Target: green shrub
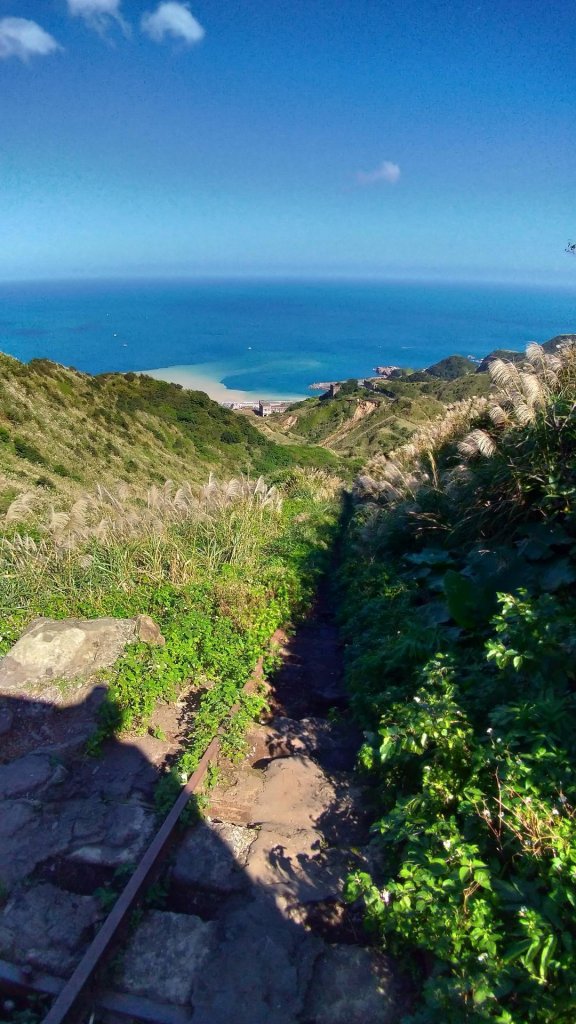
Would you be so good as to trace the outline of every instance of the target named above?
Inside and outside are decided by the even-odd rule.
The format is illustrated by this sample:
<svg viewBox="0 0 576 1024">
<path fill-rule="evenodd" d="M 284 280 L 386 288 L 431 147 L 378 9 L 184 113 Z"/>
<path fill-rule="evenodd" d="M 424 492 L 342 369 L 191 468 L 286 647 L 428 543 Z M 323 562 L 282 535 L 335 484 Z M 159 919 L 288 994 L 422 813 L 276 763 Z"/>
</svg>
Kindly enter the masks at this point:
<svg viewBox="0 0 576 1024">
<path fill-rule="evenodd" d="M 42 465 L 46 465 L 46 459 L 36 447 L 28 442 L 20 436 L 15 436 L 13 440 L 14 446 L 16 453 L 19 457 L 36 464 Z"/>
</svg>

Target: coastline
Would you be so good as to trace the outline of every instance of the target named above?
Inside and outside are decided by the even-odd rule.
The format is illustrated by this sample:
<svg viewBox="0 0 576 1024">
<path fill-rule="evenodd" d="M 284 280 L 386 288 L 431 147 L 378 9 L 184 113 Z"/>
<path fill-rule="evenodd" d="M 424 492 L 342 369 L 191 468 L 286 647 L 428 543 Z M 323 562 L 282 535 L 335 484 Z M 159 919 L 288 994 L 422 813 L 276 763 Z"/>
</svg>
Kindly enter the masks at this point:
<svg viewBox="0 0 576 1024">
<path fill-rule="evenodd" d="M 201 391 L 205 393 L 212 399 L 222 404 L 237 402 L 258 404 L 258 400 L 296 402 L 311 396 L 307 394 L 282 394 L 273 390 L 263 389 L 256 391 L 229 388 L 219 377 L 231 375 L 213 364 L 193 364 L 189 365 L 175 365 L 137 371 L 155 379 L 182 385 L 185 389 Z"/>
</svg>

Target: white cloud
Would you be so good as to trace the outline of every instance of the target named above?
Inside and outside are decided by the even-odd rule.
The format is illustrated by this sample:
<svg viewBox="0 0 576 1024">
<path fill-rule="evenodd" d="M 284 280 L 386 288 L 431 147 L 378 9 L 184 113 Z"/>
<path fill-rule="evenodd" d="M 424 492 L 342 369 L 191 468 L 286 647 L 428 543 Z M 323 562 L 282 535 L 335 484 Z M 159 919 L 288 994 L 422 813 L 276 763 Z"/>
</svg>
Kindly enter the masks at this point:
<svg viewBox="0 0 576 1024">
<path fill-rule="evenodd" d="M 385 159 L 377 168 L 369 172 L 358 171 L 357 176 L 357 181 L 359 185 L 367 186 L 383 182 L 393 185 L 397 183 L 401 175 L 401 171 L 399 165 Z"/>
<path fill-rule="evenodd" d="M 72 16 L 81 17 L 94 28 L 102 32 L 109 26 L 110 20 L 116 20 L 126 32 L 127 27 L 120 14 L 120 6 L 121 0 L 68 0 L 68 6 L 69 12 Z"/>
<path fill-rule="evenodd" d="M 0 59 L 15 57 L 26 62 L 30 56 L 47 55 L 62 49 L 55 39 L 35 22 L 27 19 L 15 17 L 0 18 Z"/>
<path fill-rule="evenodd" d="M 190 45 L 197 43 L 204 37 L 205 31 L 191 13 L 187 4 L 171 0 L 159 4 L 156 11 L 144 14 L 141 23 L 142 30 L 153 40 L 159 43 L 163 41 L 167 34 L 183 40 Z"/>
</svg>

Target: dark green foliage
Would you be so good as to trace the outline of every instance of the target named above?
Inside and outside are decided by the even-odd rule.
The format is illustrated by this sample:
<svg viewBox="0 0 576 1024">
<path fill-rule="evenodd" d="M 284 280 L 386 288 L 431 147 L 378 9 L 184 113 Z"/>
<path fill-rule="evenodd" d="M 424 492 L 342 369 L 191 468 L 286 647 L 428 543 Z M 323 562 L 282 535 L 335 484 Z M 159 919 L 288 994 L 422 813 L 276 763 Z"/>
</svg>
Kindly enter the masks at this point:
<svg viewBox="0 0 576 1024">
<path fill-rule="evenodd" d="M 488 354 L 481 362 L 478 366 L 477 372 L 482 373 L 487 372 L 490 362 L 496 359 L 501 359 L 507 362 L 518 363 L 522 362 L 524 359 L 524 353 L 507 349 L 495 349 Z"/>
<path fill-rule="evenodd" d="M 42 465 L 46 465 L 46 459 L 38 449 L 21 437 L 16 435 L 13 440 L 15 452 L 18 456 L 32 463 Z"/>
<path fill-rule="evenodd" d="M 453 380 L 459 377 L 475 372 L 477 368 L 477 364 L 470 359 L 459 355 L 451 355 L 428 367 L 425 372 L 431 376 L 445 380 Z"/>
<path fill-rule="evenodd" d="M 10 440 L 10 434 L 8 430 L 4 427 L 0 425 L 0 443 L 8 443 Z"/>
</svg>

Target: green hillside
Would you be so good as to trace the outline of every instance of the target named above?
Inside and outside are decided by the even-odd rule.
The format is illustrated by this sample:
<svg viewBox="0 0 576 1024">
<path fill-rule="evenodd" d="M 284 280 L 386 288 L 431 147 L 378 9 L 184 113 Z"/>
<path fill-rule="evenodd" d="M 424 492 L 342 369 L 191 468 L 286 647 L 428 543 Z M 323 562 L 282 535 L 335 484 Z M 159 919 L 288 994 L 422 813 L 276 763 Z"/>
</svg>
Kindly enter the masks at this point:
<svg viewBox="0 0 576 1024">
<path fill-rule="evenodd" d="M 314 466 L 337 462 L 323 451 L 294 452 L 267 439 L 246 419 L 227 410 L 201 393 L 132 373 L 91 376 L 40 358 L 25 364 L 0 353 L 0 512 L 24 489 L 35 493 L 40 500 L 55 493 L 73 495 L 97 483 L 107 486 L 122 482 L 133 487 L 145 487 L 152 483 L 162 483 L 167 479 L 204 481 L 211 470 L 222 475 L 273 473 L 301 462 Z"/>
<path fill-rule="evenodd" d="M 431 377 L 417 382 L 408 377 L 395 380 L 377 381 L 370 389 L 346 385 L 334 398 L 322 397 L 308 399 L 291 407 L 285 414 L 271 416 L 267 422 L 267 428 L 284 432 L 286 438 L 302 443 L 321 445 L 345 458 L 360 460 L 377 451 L 387 451 L 409 438 L 416 429 L 443 413 L 446 405 L 470 396 L 487 394 L 489 382 L 487 374 L 465 374 L 454 380 L 444 380 Z"/>
</svg>

